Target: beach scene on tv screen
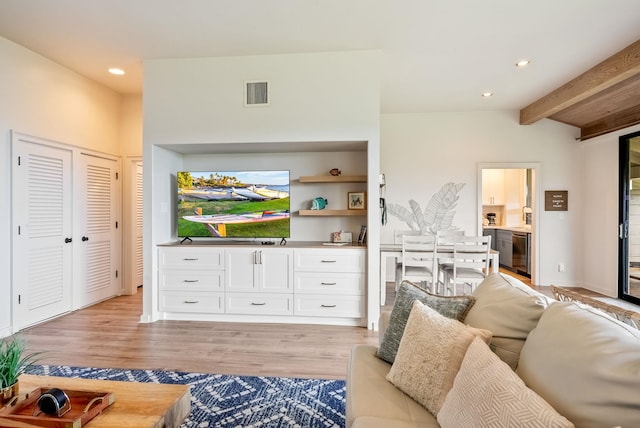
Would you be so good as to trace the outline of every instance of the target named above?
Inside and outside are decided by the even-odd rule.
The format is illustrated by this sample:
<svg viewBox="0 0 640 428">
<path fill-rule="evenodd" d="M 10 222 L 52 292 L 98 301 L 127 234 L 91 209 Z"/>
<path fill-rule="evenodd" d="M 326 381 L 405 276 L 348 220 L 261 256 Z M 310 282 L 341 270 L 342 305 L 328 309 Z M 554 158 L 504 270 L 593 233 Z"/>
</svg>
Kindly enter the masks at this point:
<svg viewBox="0 0 640 428">
<path fill-rule="evenodd" d="M 183 171 L 177 173 L 178 203 L 178 237 L 259 238 L 284 238 L 290 235 L 290 216 L 289 171 Z"/>
</svg>

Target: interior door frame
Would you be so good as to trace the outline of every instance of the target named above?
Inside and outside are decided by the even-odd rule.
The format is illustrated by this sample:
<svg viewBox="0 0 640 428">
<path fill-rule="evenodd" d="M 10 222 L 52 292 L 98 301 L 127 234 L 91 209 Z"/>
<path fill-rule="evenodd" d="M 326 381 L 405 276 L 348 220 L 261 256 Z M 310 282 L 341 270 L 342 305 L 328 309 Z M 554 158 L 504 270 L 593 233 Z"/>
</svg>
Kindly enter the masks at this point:
<svg viewBox="0 0 640 428">
<path fill-rule="evenodd" d="M 532 206 L 533 212 L 531 228 L 531 234 L 532 238 L 531 247 L 531 284 L 537 284 L 540 272 L 539 262 L 540 258 L 540 213 L 544 199 L 542 193 L 542 164 L 539 162 L 510 162 L 488 163 L 477 163 L 477 189 L 476 193 L 477 199 L 477 227 L 478 233 L 482 233 L 482 171 L 485 169 L 531 169 L 534 171 L 532 179 Z"/>
<path fill-rule="evenodd" d="M 631 186 L 630 185 L 631 176 L 630 171 L 630 141 L 634 138 L 640 137 L 640 131 L 633 133 L 624 135 L 619 137 L 619 206 L 618 215 L 619 219 L 618 240 L 618 298 L 640 305 L 640 297 L 633 296 L 628 293 L 629 265 L 629 206 Z"/>
<path fill-rule="evenodd" d="M 124 270 L 122 291 L 124 295 L 135 295 L 138 291 L 138 287 L 143 284 L 136 284 L 134 280 L 135 276 L 135 263 L 134 259 L 136 252 L 135 227 L 136 221 L 143 222 L 142 218 L 136 219 L 136 208 L 138 196 L 136 190 L 136 170 L 138 166 L 143 167 L 143 158 L 140 156 L 127 156 L 125 160 L 126 167 L 124 169 L 125 176 L 124 179 L 125 186 L 124 187 L 124 211 L 126 214 L 126 219 L 123 230 L 124 232 L 123 252 L 124 256 L 123 269 Z"/>
</svg>

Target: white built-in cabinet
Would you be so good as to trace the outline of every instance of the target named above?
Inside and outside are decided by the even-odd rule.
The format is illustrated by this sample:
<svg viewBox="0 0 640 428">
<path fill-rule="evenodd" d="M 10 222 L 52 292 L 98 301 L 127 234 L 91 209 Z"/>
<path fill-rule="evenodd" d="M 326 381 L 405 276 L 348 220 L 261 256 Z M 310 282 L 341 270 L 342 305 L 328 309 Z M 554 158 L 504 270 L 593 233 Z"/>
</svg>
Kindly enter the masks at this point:
<svg viewBox="0 0 640 428">
<path fill-rule="evenodd" d="M 293 249 L 281 248 L 230 248 L 225 250 L 226 268 L 226 312 L 234 314 L 287 315 L 293 315 L 292 265 Z"/>
<path fill-rule="evenodd" d="M 213 249 L 202 251 L 197 247 L 166 247 L 159 252 L 159 263 L 160 267 L 159 276 L 160 298 L 159 304 L 160 310 L 172 313 L 224 313 L 224 293 L 225 267 L 224 251 Z"/>
<path fill-rule="evenodd" d="M 361 325 L 366 324 L 365 295 L 365 270 L 366 248 L 354 246 L 323 249 L 320 243 L 294 243 L 281 247 L 192 244 L 185 245 L 171 244 L 158 246 L 160 296 L 158 309 L 164 319 L 196 319 L 218 321 L 245 321 Z"/>
<path fill-rule="evenodd" d="M 365 251 L 358 249 L 307 249 L 296 251 L 294 272 L 295 310 L 296 315 L 300 316 L 361 318 L 365 316 L 364 302 L 365 280 L 364 270 L 365 262 Z"/>
</svg>

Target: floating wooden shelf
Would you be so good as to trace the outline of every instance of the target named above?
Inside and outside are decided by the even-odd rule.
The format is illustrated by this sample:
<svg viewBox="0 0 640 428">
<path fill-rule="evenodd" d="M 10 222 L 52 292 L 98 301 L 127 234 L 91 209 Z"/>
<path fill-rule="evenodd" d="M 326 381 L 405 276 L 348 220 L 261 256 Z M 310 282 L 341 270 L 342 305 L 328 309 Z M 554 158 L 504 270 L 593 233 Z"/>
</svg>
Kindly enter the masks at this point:
<svg viewBox="0 0 640 428">
<path fill-rule="evenodd" d="M 299 182 L 304 183 L 350 183 L 367 183 L 367 175 L 359 176 L 333 176 L 329 175 L 327 176 L 303 176 L 299 177 Z"/>
<path fill-rule="evenodd" d="M 330 210 L 324 209 L 322 210 L 300 210 L 299 213 L 300 216 L 367 216 L 367 210 Z"/>
</svg>

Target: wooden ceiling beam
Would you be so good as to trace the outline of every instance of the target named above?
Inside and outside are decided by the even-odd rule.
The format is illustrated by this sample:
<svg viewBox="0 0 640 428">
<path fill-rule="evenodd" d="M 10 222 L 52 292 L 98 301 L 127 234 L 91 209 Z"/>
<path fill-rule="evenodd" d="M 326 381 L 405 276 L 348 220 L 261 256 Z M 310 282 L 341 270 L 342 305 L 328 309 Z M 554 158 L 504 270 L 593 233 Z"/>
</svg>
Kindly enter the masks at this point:
<svg viewBox="0 0 640 428">
<path fill-rule="evenodd" d="M 583 100 L 615 85 L 635 75 L 640 73 L 640 39 L 612 56 L 598 64 L 574 79 L 524 108 L 520 112 L 520 124 L 527 125 L 548 117 Z"/>
<path fill-rule="evenodd" d="M 581 128 L 581 133 L 580 140 L 584 140 L 598 136 L 610 132 L 628 127 L 640 123 L 640 105 L 639 105 L 608 116 L 602 119 Z"/>
</svg>

